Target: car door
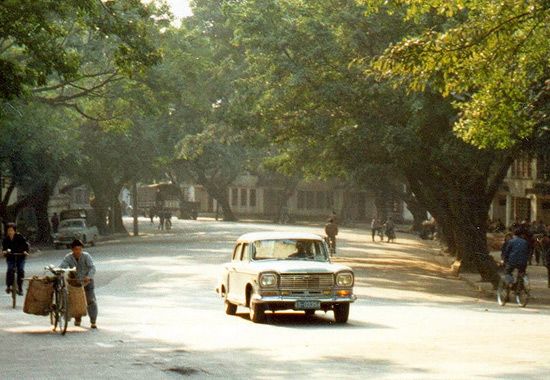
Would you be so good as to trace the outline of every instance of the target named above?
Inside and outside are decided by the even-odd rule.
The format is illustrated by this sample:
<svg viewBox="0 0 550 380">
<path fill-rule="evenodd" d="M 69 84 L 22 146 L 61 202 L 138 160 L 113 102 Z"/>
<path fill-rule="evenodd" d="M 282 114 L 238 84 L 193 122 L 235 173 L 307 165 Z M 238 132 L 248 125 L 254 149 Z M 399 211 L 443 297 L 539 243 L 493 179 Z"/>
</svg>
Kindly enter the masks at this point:
<svg viewBox="0 0 550 380">
<path fill-rule="evenodd" d="M 235 263 L 234 271 L 236 292 L 236 296 L 240 304 L 246 304 L 246 286 L 249 282 L 251 277 L 249 265 L 249 243 L 243 243 L 241 252 L 237 255 L 237 259 Z"/>
<path fill-rule="evenodd" d="M 240 263 L 240 258 L 242 254 L 243 243 L 238 243 L 235 247 L 233 253 L 231 262 L 228 266 L 227 281 L 227 291 L 228 299 L 234 302 L 239 301 L 240 298 L 238 294 L 239 290 L 238 281 L 238 267 Z"/>
</svg>

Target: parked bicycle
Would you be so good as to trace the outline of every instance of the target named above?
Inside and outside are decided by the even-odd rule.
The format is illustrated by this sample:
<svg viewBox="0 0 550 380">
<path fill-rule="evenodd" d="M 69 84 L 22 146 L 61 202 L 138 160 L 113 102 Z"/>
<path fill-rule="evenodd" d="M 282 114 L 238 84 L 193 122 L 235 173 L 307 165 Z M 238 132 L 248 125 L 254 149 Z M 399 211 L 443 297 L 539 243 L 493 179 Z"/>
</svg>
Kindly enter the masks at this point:
<svg viewBox="0 0 550 380">
<path fill-rule="evenodd" d="M 44 268 L 55 276 L 54 281 L 54 291 L 53 302 L 50 314 L 50 321 L 53 326 L 53 331 L 58 331 L 61 335 L 65 335 L 70 317 L 69 316 L 68 293 L 67 286 L 66 288 L 65 274 L 69 272 L 76 272 L 76 268 L 71 268 L 67 269 L 55 267 L 51 265 Z"/>
<path fill-rule="evenodd" d="M 18 295 L 22 295 L 22 293 L 23 289 L 19 289 L 19 287 L 17 279 L 17 265 L 13 265 L 13 281 L 11 285 L 11 288 L 12 308 L 16 309 L 17 297 Z M 3 254 L 7 257 L 15 257 L 15 258 L 23 256 L 28 256 L 28 253 L 25 252 L 21 253 L 14 253 L 9 249 Z"/>
<path fill-rule="evenodd" d="M 506 275 L 501 277 L 497 290 L 497 300 L 500 306 L 504 306 L 509 300 L 511 292 L 514 292 L 515 299 L 517 304 L 522 307 L 526 306 L 530 297 L 530 282 L 527 273 L 521 273 L 518 271 L 516 276 L 512 276 L 508 279 Z"/>
</svg>

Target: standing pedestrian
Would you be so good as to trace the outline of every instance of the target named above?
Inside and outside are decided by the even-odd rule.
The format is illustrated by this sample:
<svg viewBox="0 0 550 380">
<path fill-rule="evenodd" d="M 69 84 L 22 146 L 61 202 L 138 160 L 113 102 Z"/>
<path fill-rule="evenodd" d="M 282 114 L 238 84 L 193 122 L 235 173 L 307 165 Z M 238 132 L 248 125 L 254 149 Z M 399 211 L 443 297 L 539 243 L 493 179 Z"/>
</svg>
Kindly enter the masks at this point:
<svg viewBox="0 0 550 380">
<path fill-rule="evenodd" d="M 56 212 L 55 211 L 52 217 L 51 216 L 51 221 L 52 229 L 53 233 L 57 233 L 58 231 L 59 226 L 60 222 L 59 218 Z"/>
<path fill-rule="evenodd" d="M 373 217 L 371 223 L 371 235 L 373 243 L 375 240 L 375 236 L 378 234 L 380 235 L 379 233 L 381 228 L 381 224 L 378 218 L 377 217 Z M 383 241 L 383 236 L 381 236 L 381 241 Z"/>
<path fill-rule="evenodd" d="M 395 225 L 392 219 L 392 217 L 389 217 L 384 226 L 385 230 L 385 233 L 388 239 L 387 241 L 390 242 L 394 242 L 395 238 Z"/>
<path fill-rule="evenodd" d="M 336 237 L 338 234 L 338 227 L 333 218 L 330 218 L 325 226 L 325 233 L 327 237 L 328 241 L 329 248 L 332 256 L 336 253 Z"/>
<path fill-rule="evenodd" d="M 164 230 L 165 220 L 165 213 L 163 209 L 159 209 L 161 210 L 158 210 L 158 215 L 160 220 L 158 228 L 160 230 Z"/>
<path fill-rule="evenodd" d="M 61 268 L 76 268 L 76 279 L 78 283 L 84 287 L 87 303 L 87 311 L 90 318 L 91 328 L 96 330 L 97 326 L 98 307 L 95 292 L 95 287 L 94 278 L 96 270 L 93 260 L 90 254 L 83 251 L 83 242 L 77 239 L 72 242 L 71 247 L 72 253 L 67 254 L 60 265 Z M 82 318 L 78 317 L 75 320 L 75 326 L 80 326 Z"/>
<path fill-rule="evenodd" d="M 548 288 L 550 288 L 550 238 L 548 233 L 546 233 L 542 239 L 541 242 L 541 254 L 543 262 L 547 269 L 548 277 Z"/>
<path fill-rule="evenodd" d="M 23 295 L 23 281 L 25 273 L 25 267 L 26 255 L 14 256 L 8 253 L 27 254 L 29 251 L 29 245 L 24 236 L 17 232 L 17 227 L 15 223 L 8 223 L 6 230 L 6 236 L 2 242 L 2 251 L 6 258 L 7 263 L 6 284 L 6 293 L 10 294 L 14 278 L 14 268 L 16 268 L 17 274 L 18 295 Z"/>
</svg>

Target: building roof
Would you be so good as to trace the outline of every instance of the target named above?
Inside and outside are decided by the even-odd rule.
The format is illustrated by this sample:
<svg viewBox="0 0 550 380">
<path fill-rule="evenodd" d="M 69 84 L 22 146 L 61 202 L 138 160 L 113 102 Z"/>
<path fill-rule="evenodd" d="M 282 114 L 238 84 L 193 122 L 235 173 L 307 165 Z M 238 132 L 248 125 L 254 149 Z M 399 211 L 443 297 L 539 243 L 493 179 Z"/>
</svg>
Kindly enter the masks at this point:
<svg viewBox="0 0 550 380">
<path fill-rule="evenodd" d="M 312 240 L 321 241 L 324 239 L 318 235 L 312 233 L 302 232 L 291 232 L 269 231 L 264 232 L 254 232 L 245 234 L 239 237 L 238 240 L 240 242 L 251 242 L 263 240 Z"/>
</svg>

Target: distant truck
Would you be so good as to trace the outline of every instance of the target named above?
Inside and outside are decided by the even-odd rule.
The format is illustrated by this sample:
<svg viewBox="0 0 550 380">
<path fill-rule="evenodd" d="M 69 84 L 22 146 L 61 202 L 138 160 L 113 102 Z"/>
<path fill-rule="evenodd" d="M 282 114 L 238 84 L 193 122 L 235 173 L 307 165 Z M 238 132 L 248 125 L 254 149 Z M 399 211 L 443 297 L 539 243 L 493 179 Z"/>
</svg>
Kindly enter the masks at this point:
<svg viewBox="0 0 550 380">
<path fill-rule="evenodd" d="M 168 212 L 172 215 L 182 219 L 192 219 L 196 220 L 198 216 L 199 202 L 195 202 L 187 201 L 182 198 L 181 190 L 176 185 L 167 183 L 162 183 L 143 186 L 138 187 L 137 192 L 137 201 L 138 215 L 151 216 L 151 214 L 156 215 L 161 211 Z"/>
</svg>

